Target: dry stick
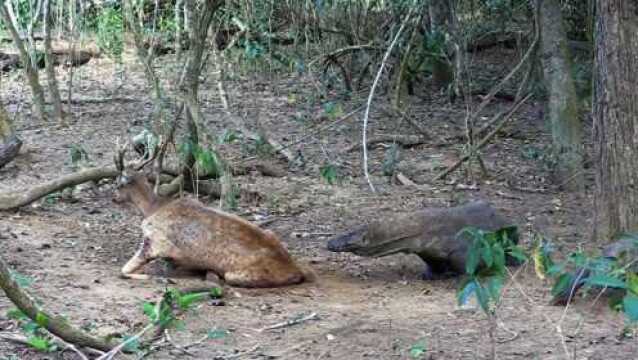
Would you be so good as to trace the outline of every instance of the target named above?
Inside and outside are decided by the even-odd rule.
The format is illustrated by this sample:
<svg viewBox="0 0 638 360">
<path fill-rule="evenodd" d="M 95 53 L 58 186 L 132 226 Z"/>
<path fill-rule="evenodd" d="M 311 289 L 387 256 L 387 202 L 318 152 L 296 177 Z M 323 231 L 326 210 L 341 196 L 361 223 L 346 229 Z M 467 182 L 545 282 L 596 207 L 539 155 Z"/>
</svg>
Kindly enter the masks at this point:
<svg viewBox="0 0 638 360">
<path fill-rule="evenodd" d="M 367 129 L 369 113 L 374 93 L 383 72 L 386 63 L 402 32 L 412 15 L 412 8 L 398 30 L 392 42 L 386 52 L 379 67 L 379 69 L 375 78 L 368 97 L 366 108 L 363 121 L 362 139 L 364 174 L 372 192 L 376 191 L 370 179 L 368 165 L 367 140 Z"/>
<path fill-rule="evenodd" d="M 90 181 L 98 181 L 105 178 L 115 178 L 119 173 L 115 167 L 108 167 L 92 168 L 73 173 L 45 183 L 37 186 L 28 190 L 24 189 L 22 190 L 12 191 L 8 193 L 0 194 L 0 211 L 15 209 L 31 203 L 49 194 L 63 189 L 67 187 L 78 185 Z"/>
<path fill-rule="evenodd" d="M 381 51 L 383 48 L 375 46 L 368 44 L 358 45 L 348 46 L 334 51 L 328 54 L 326 54 L 314 59 L 308 63 L 308 67 L 312 66 L 315 63 L 322 59 L 326 59 L 335 58 L 344 54 L 360 50 L 374 50 Z"/>
<path fill-rule="evenodd" d="M 133 342 L 138 340 L 144 334 L 155 326 L 155 323 L 150 323 L 139 332 L 133 336 L 124 341 L 118 345 L 114 347 L 110 351 L 95 360 L 109 360 L 113 359 L 115 355 L 121 351 L 128 345 Z"/>
<path fill-rule="evenodd" d="M 317 318 L 317 313 L 312 313 L 304 317 L 293 319 L 283 322 L 282 322 L 256 330 L 258 332 L 263 332 L 267 330 L 271 330 L 281 328 L 287 327 L 302 323 L 306 321 L 312 320 Z"/>
<path fill-rule="evenodd" d="M 463 155 L 458 161 L 447 169 L 438 174 L 433 180 L 439 180 L 445 177 L 449 174 L 457 169 L 463 162 L 467 161 L 470 157 L 472 152 L 480 149 L 486 145 L 502 128 L 523 103 L 533 95 L 530 93 L 514 105 L 507 115 L 503 119 L 500 123 L 477 144 L 474 149 L 467 154 Z"/>
<path fill-rule="evenodd" d="M 382 135 L 376 135 L 368 139 L 366 143 L 367 148 L 379 143 L 388 142 L 397 143 L 405 147 L 413 146 L 425 143 L 428 139 L 421 135 L 415 135 L 393 134 L 384 134 Z M 355 150 L 360 145 L 356 144 L 347 148 L 344 152 L 350 152 Z"/>
<path fill-rule="evenodd" d="M 535 51 L 540 37 L 540 32 L 537 25 L 535 37 L 533 42 L 528 49 L 523 57 L 515 67 L 495 86 L 491 90 L 484 98 L 475 111 L 466 121 L 473 121 L 478 115 L 489 103 L 498 91 L 502 90 L 505 84 L 512 78 L 514 74 L 518 72 L 523 65 L 531 58 L 531 54 Z M 462 163 L 471 157 L 468 155 L 464 155 L 462 159 L 451 167 L 437 175 L 433 180 L 438 180 L 443 178 L 453 171 L 457 169 Z M 484 145 L 479 144 L 479 145 L 469 152 L 471 153 Z M 500 128 L 504 123 L 503 121 L 499 127 Z M 520 93 L 520 88 L 517 97 Z M 480 130 L 483 131 L 485 127 Z M 486 138 L 490 136 L 489 133 Z"/>
<path fill-rule="evenodd" d="M 107 351 L 113 348 L 115 345 L 107 340 L 94 337 L 70 325 L 67 320 L 60 316 L 54 316 L 41 308 L 31 296 L 23 289 L 18 284 L 14 279 L 8 266 L 0 256 L 0 287 L 17 308 L 34 321 L 42 324 L 41 318 L 47 319 L 43 325 L 45 329 L 66 342 L 84 347 Z"/>
</svg>

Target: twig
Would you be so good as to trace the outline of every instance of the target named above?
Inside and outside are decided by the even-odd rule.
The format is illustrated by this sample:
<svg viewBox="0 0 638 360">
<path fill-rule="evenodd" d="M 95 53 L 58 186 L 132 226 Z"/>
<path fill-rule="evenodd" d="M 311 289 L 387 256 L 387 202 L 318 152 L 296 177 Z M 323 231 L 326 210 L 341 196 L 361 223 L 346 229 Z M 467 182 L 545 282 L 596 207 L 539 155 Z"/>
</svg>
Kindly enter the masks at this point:
<svg viewBox="0 0 638 360">
<path fill-rule="evenodd" d="M 414 135 L 392 134 L 388 134 L 386 135 L 376 135 L 369 138 L 366 142 L 366 147 L 371 147 L 372 145 L 384 142 L 388 142 L 397 143 L 405 147 L 413 146 L 425 143 L 428 139 L 420 135 Z M 347 148 L 344 152 L 351 152 L 360 146 L 356 144 Z"/>
<path fill-rule="evenodd" d="M 381 51 L 382 49 L 381 47 L 377 47 L 369 44 L 362 44 L 360 45 L 353 45 L 338 49 L 330 53 L 323 55 L 312 60 L 308 63 L 308 67 L 312 66 L 315 63 L 322 59 L 326 59 L 335 58 L 347 53 L 362 50 L 372 50 Z"/>
<path fill-rule="evenodd" d="M 524 102 L 530 98 L 533 95 L 530 93 L 514 105 L 509 112 L 495 128 L 488 134 L 476 145 L 474 149 L 468 152 L 468 154 L 464 155 L 454 164 L 448 168 L 437 175 L 433 180 L 438 180 L 442 179 L 455 170 L 464 162 L 470 158 L 472 152 L 482 148 L 484 146 L 498 133 L 505 124 Z"/>
<path fill-rule="evenodd" d="M 138 340 L 144 334 L 155 326 L 155 323 L 151 323 L 146 326 L 140 331 L 138 333 L 122 342 L 111 350 L 95 360 L 111 360 L 118 353 L 128 345 L 133 342 Z"/>
<path fill-rule="evenodd" d="M 300 318 L 296 318 L 283 322 L 278 323 L 259 329 L 255 330 L 258 332 L 262 332 L 275 329 L 287 327 L 302 323 L 307 321 L 312 320 L 317 318 L 317 313 L 312 313 L 306 316 Z"/>
<path fill-rule="evenodd" d="M 193 357 L 191 356 L 195 356 L 194 354 L 188 351 L 185 347 L 175 343 L 172 339 L 169 333 L 169 329 L 165 329 L 164 334 L 167 341 L 174 347 L 184 354 Z"/>
<path fill-rule="evenodd" d="M 385 64 L 408 21 L 411 18 L 413 9 L 411 8 L 408 14 L 398 30 L 392 42 L 386 52 L 379 67 L 379 69 L 375 78 L 368 97 L 366 108 L 363 121 L 362 139 L 364 170 L 364 174 L 372 192 L 375 192 L 375 188 L 370 179 L 368 165 L 367 142 L 367 128 L 370 108 L 375 91 L 384 69 Z"/>
</svg>

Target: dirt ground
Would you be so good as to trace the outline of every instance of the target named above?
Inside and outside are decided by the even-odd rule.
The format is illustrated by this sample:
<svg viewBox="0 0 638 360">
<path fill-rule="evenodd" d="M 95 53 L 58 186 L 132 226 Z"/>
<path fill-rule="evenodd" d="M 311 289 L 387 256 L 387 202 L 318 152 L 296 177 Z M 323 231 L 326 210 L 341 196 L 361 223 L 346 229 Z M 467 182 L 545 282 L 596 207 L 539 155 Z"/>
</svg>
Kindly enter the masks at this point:
<svg viewBox="0 0 638 360">
<path fill-rule="evenodd" d="M 425 344 L 424 359 L 483 359 L 489 356 L 488 322 L 476 306 L 457 307 L 455 296 L 458 280 L 424 281 L 418 277 L 424 266 L 416 256 L 399 255 L 376 259 L 327 252 L 325 245 L 327 239 L 358 224 L 394 213 L 430 206 L 450 206 L 474 199 L 486 199 L 520 226 L 527 245 L 531 229 L 550 237 L 563 254 L 589 241 L 591 196 L 561 192 L 552 182 L 543 159 L 551 140 L 539 115 L 540 103 L 527 102 L 483 153 L 489 177 L 472 181 L 464 167 L 443 181 L 432 182 L 433 176 L 459 158 L 462 143 L 464 107 L 461 101 L 451 104 L 426 83 L 419 85 L 420 94 L 409 98 L 411 112 L 435 136 L 424 144 L 401 150 L 400 170 L 421 187 L 401 186 L 381 173 L 388 142 L 370 149 L 370 168 L 377 191 L 371 193 L 362 174 L 360 149 L 345 151 L 361 140 L 361 114 L 319 134 L 312 130 L 331 121 L 319 104 L 331 100 L 343 106 L 343 114 L 363 103 L 364 92 L 345 102 L 333 91 L 328 99 L 319 99 L 314 81 L 307 76 L 275 75 L 265 78 L 237 76 L 226 83 L 234 111 L 286 144 L 309 134 L 314 135 L 291 148 L 304 154 L 305 167 L 292 167 L 285 177 L 273 178 L 254 173 L 233 178 L 238 185 L 260 192 L 261 199 L 242 199 L 235 212 L 250 220 L 269 218 L 276 220 L 266 226 L 278 234 L 296 259 L 312 268 L 318 276 L 317 282 L 279 289 L 253 290 L 226 288 L 223 307 L 205 301 L 184 315 L 185 329 L 170 332 L 174 344 L 193 344 L 210 330 L 224 330 L 219 339 L 209 339 L 188 348 L 187 353 L 167 344 L 146 356 L 150 359 L 407 359 L 414 344 Z M 140 304 L 157 298 L 166 286 L 161 279 L 141 281 L 119 279 L 119 269 L 135 251 L 141 236 L 139 214 L 111 203 L 113 183 L 106 180 L 41 200 L 18 211 L 0 213 L 0 247 L 3 255 L 18 272 L 34 280 L 29 290 L 48 308 L 96 334 L 132 334 L 147 323 Z M 94 165 L 109 165 L 116 137 L 140 130 L 153 108 L 139 67 L 129 62 L 125 70 L 106 59 L 94 59 L 86 66 L 76 69 L 71 128 L 33 121 L 29 114 L 28 89 L 16 72 L 2 78 L 2 101 L 16 117 L 18 131 L 25 144 L 20 156 L 0 171 L 0 192 L 14 192 L 74 171 L 69 154 L 71 145 L 82 145 Z M 624 324 L 623 317 L 608 310 L 603 300 L 592 306 L 592 299 L 578 301 L 567 309 L 548 306 L 550 284 L 535 277 L 532 265 L 518 269 L 515 280 L 507 286 L 499 313 L 496 348 L 499 359 L 604 359 L 638 359 L 638 344 L 634 338 L 620 337 Z M 217 137 L 225 128 L 212 75 L 202 85 L 206 133 Z M 415 134 L 411 127 L 381 111 L 383 100 L 377 100 L 370 119 L 369 134 Z M 18 344 L 0 341 L 0 359 L 78 359 L 73 352 L 42 354 Z M 506 71 L 488 60 L 516 55 L 500 49 L 476 59 L 477 74 L 495 80 Z M 221 147 L 228 157 L 239 162 L 253 155 L 241 141 Z M 327 158 L 339 166 L 339 184 L 329 185 L 318 173 Z M 17 326 L 4 315 L 13 305 L 0 296 L 0 332 L 15 332 Z M 315 313 L 312 319 L 295 325 L 261 331 L 265 327 Z M 511 103 L 500 99 L 490 106 L 481 122 Z M 178 286 L 197 285 L 201 279 L 177 279 Z M 587 194 L 591 193 L 592 179 L 589 173 Z M 219 200 L 201 199 L 215 207 Z M 86 101 L 80 99 L 112 99 L 104 102 Z M 66 70 L 59 69 L 61 78 L 66 78 Z"/>
</svg>

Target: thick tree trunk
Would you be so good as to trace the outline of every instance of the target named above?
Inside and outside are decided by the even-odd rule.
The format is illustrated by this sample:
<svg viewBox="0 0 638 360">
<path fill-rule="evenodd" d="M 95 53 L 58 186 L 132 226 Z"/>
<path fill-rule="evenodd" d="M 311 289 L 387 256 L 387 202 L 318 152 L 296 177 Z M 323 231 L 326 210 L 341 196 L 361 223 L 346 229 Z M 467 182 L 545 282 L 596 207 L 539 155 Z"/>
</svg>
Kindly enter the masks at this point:
<svg viewBox="0 0 638 360">
<path fill-rule="evenodd" d="M 571 73 L 571 66 L 566 34 L 563 26 L 559 0 L 538 0 L 537 6 L 540 6 L 542 35 L 541 40 L 542 49 L 541 58 L 545 84 L 549 94 L 547 117 L 551 125 L 553 141 L 553 151 L 557 164 L 555 171 L 555 176 L 558 183 L 573 191 L 580 191 L 584 190 L 583 157 L 582 126 L 578 109 L 578 100 L 575 85 Z"/>
<path fill-rule="evenodd" d="M 593 108 L 594 128 L 597 162 L 595 202 L 595 223 L 594 234 L 595 238 L 609 240 L 621 233 L 638 231 L 638 72 L 635 67 L 638 56 L 638 3 L 634 1 L 616 0 L 598 0 L 595 43 L 594 100 Z"/>
<path fill-rule="evenodd" d="M 429 7 L 429 12 L 431 28 L 432 33 L 436 32 L 449 33 L 453 23 L 452 18 L 453 14 L 452 7 L 452 1 L 446 0 L 431 0 Z M 443 87 L 451 83 L 454 77 L 452 64 L 446 58 L 437 58 L 433 60 L 433 65 L 432 74 L 434 83 L 438 86 Z"/>
<path fill-rule="evenodd" d="M 13 15 L 12 6 L 10 2 L 4 2 L 0 6 L 0 14 L 5 26 L 10 33 L 15 45 L 19 52 L 22 64 L 33 95 L 33 103 L 38 117 L 42 120 L 46 120 L 45 100 L 44 91 L 39 81 L 38 71 L 36 67 L 33 63 L 31 57 L 27 51 L 27 49 L 18 32 L 17 25 Z"/>
</svg>

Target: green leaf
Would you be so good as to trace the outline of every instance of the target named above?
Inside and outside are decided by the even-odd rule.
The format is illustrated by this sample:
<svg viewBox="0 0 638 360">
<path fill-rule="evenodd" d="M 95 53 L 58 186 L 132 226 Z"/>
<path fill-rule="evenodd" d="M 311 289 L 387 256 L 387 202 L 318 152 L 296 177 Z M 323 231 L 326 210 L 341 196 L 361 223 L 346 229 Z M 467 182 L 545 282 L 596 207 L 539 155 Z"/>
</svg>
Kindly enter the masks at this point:
<svg viewBox="0 0 638 360">
<path fill-rule="evenodd" d="M 32 321 L 29 321 L 20 326 L 24 332 L 28 334 L 35 334 L 40 328 L 40 327 L 36 322 Z"/>
<path fill-rule="evenodd" d="M 6 317 L 10 319 L 17 320 L 26 320 L 30 318 L 20 310 L 16 308 L 11 308 L 13 309 L 8 310 L 6 314 Z"/>
<path fill-rule="evenodd" d="M 457 292 L 457 300 L 459 305 L 465 305 L 468 301 L 471 296 L 475 293 L 478 285 L 475 279 L 471 278 L 465 279 L 460 288 Z"/>
<path fill-rule="evenodd" d="M 183 295 L 178 298 L 178 304 L 181 309 L 184 310 L 188 309 L 194 302 L 200 301 L 205 298 L 208 294 L 209 293 L 192 293 L 184 295 Z"/>
<path fill-rule="evenodd" d="M 127 341 L 131 338 L 132 340 L 125 345 L 123 349 L 124 350 L 128 352 L 139 352 L 140 350 L 140 343 L 139 338 L 138 338 L 132 339 L 133 336 L 124 336 L 122 340 Z"/>
<path fill-rule="evenodd" d="M 214 151 L 205 149 L 200 149 L 200 151 L 197 151 L 195 155 L 196 162 L 200 169 L 201 169 L 212 176 L 218 177 L 221 172 L 217 155 Z"/>
<path fill-rule="evenodd" d="M 628 290 L 634 294 L 638 295 L 638 274 L 631 272 L 627 272 L 626 275 L 626 286 Z"/>
<path fill-rule="evenodd" d="M 487 279 L 487 291 L 489 295 L 493 302 L 498 302 L 499 298 L 500 300 L 502 285 L 503 287 L 503 278 L 500 276 L 492 276 Z"/>
<path fill-rule="evenodd" d="M 328 164 L 323 166 L 320 169 L 320 174 L 323 179 L 331 185 L 334 185 L 338 176 L 336 167 L 332 164 Z"/>
<path fill-rule="evenodd" d="M 585 283 L 591 286 L 600 286 L 614 288 L 625 289 L 626 287 L 625 283 L 623 280 L 616 277 L 610 276 L 606 274 L 596 274 L 584 279 Z"/>
<path fill-rule="evenodd" d="M 467 254 L 466 265 L 466 274 L 471 275 L 475 274 L 479 264 L 480 260 L 479 254 L 476 248 L 472 247 L 474 248 L 470 248 Z"/>
<path fill-rule="evenodd" d="M 481 307 L 485 313 L 490 313 L 490 310 L 489 305 L 490 301 L 489 295 L 486 290 L 482 285 L 481 283 L 477 281 L 476 291 L 475 291 L 477 299 L 478 302 Z"/>
<path fill-rule="evenodd" d="M 491 268 L 494 263 L 494 258 L 492 252 L 492 250 L 489 245 L 485 244 L 483 245 L 481 249 L 481 256 L 484 262 L 486 267 Z"/>
<path fill-rule="evenodd" d="M 623 308 L 624 312 L 628 318 L 629 321 L 633 323 L 638 321 L 638 296 L 632 293 L 627 293 L 623 300 Z"/>
<path fill-rule="evenodd" d="M 416 343 L 417 344 L 412 345 L 409 351 L 410 355 L 410 357 L 415 358 L 419 358 L 424 355 L 427 351 L 427 346 L 425 340 L 422 340 Z"/>
<path fill-rule="evenodd" d="M 212 339 L 216 340 L 217 339 L 221 339 L 226 337 L 230 334 L 229 333 L 227 330 L 223 329 L 210 329 L 207 334 L 208 339 Z"/>
<path fill-rule="evenodd" d="M 522 248 L 518 246 L 513 246 L 509 247 L 507 252 L 509 256 L 513 257 L 521 263 L 527 261 L 527 256 Z M 548 257 L 543 257 L 543 260 L 544 258 L 546 264 L 549 264 L 548 259 L 551 263 L 551 259 L 547 258 Z"/>
<path fill-rule="evenodd" d="M 210 296 L 214 298 L 221 298 L 223 295 L 223 291 L 221 287 L 212 287 L 210 290 Z"/>
<path fill-rule="evenodd" d="M 54 346 L 49 340 L 43 337 L 37 336 L 32 336 L 27 339 L 27 341 L 28 345 L 35 349 L 39 351 L 45 352 L 49 352 L 53 350 Z"/>
<path fill-rule="evenodd" d="M 46 327 L 48 324 L 49 319 L 48 318 L 44 313 L 40 312 L 39 311 L 36 315 L 36 319 L 35 320 L 38 325 L 42 327 Z"/>
<path fill-rule="evenodd" d="M 557 295 L 565 293 L 567 291 L 572 291 L 569 289 L 574 279 L 573 275 L 572 275 L 568 273 L 562 273 L 557 279 L 551 291 L 552 296 L 557 296 Z"/>
<path fill-rule="evenodd" d="M 143 305 L 143 312 L 148 316 L 151 321 L 157 321 L 158 314 L 156 313 L 155 306 L 153 303 L 148 302 L 144 302 Z"/>
<path fill-rule="evenodd" d="M 494 260 L 493 262 L 495 270 L 500 273 L 505 273 L 505 265 L 506 263 L 505 252 L 502 246 L 498 244 L 495 244 L 492 249 L 493 256 Z"/>
</svg>

